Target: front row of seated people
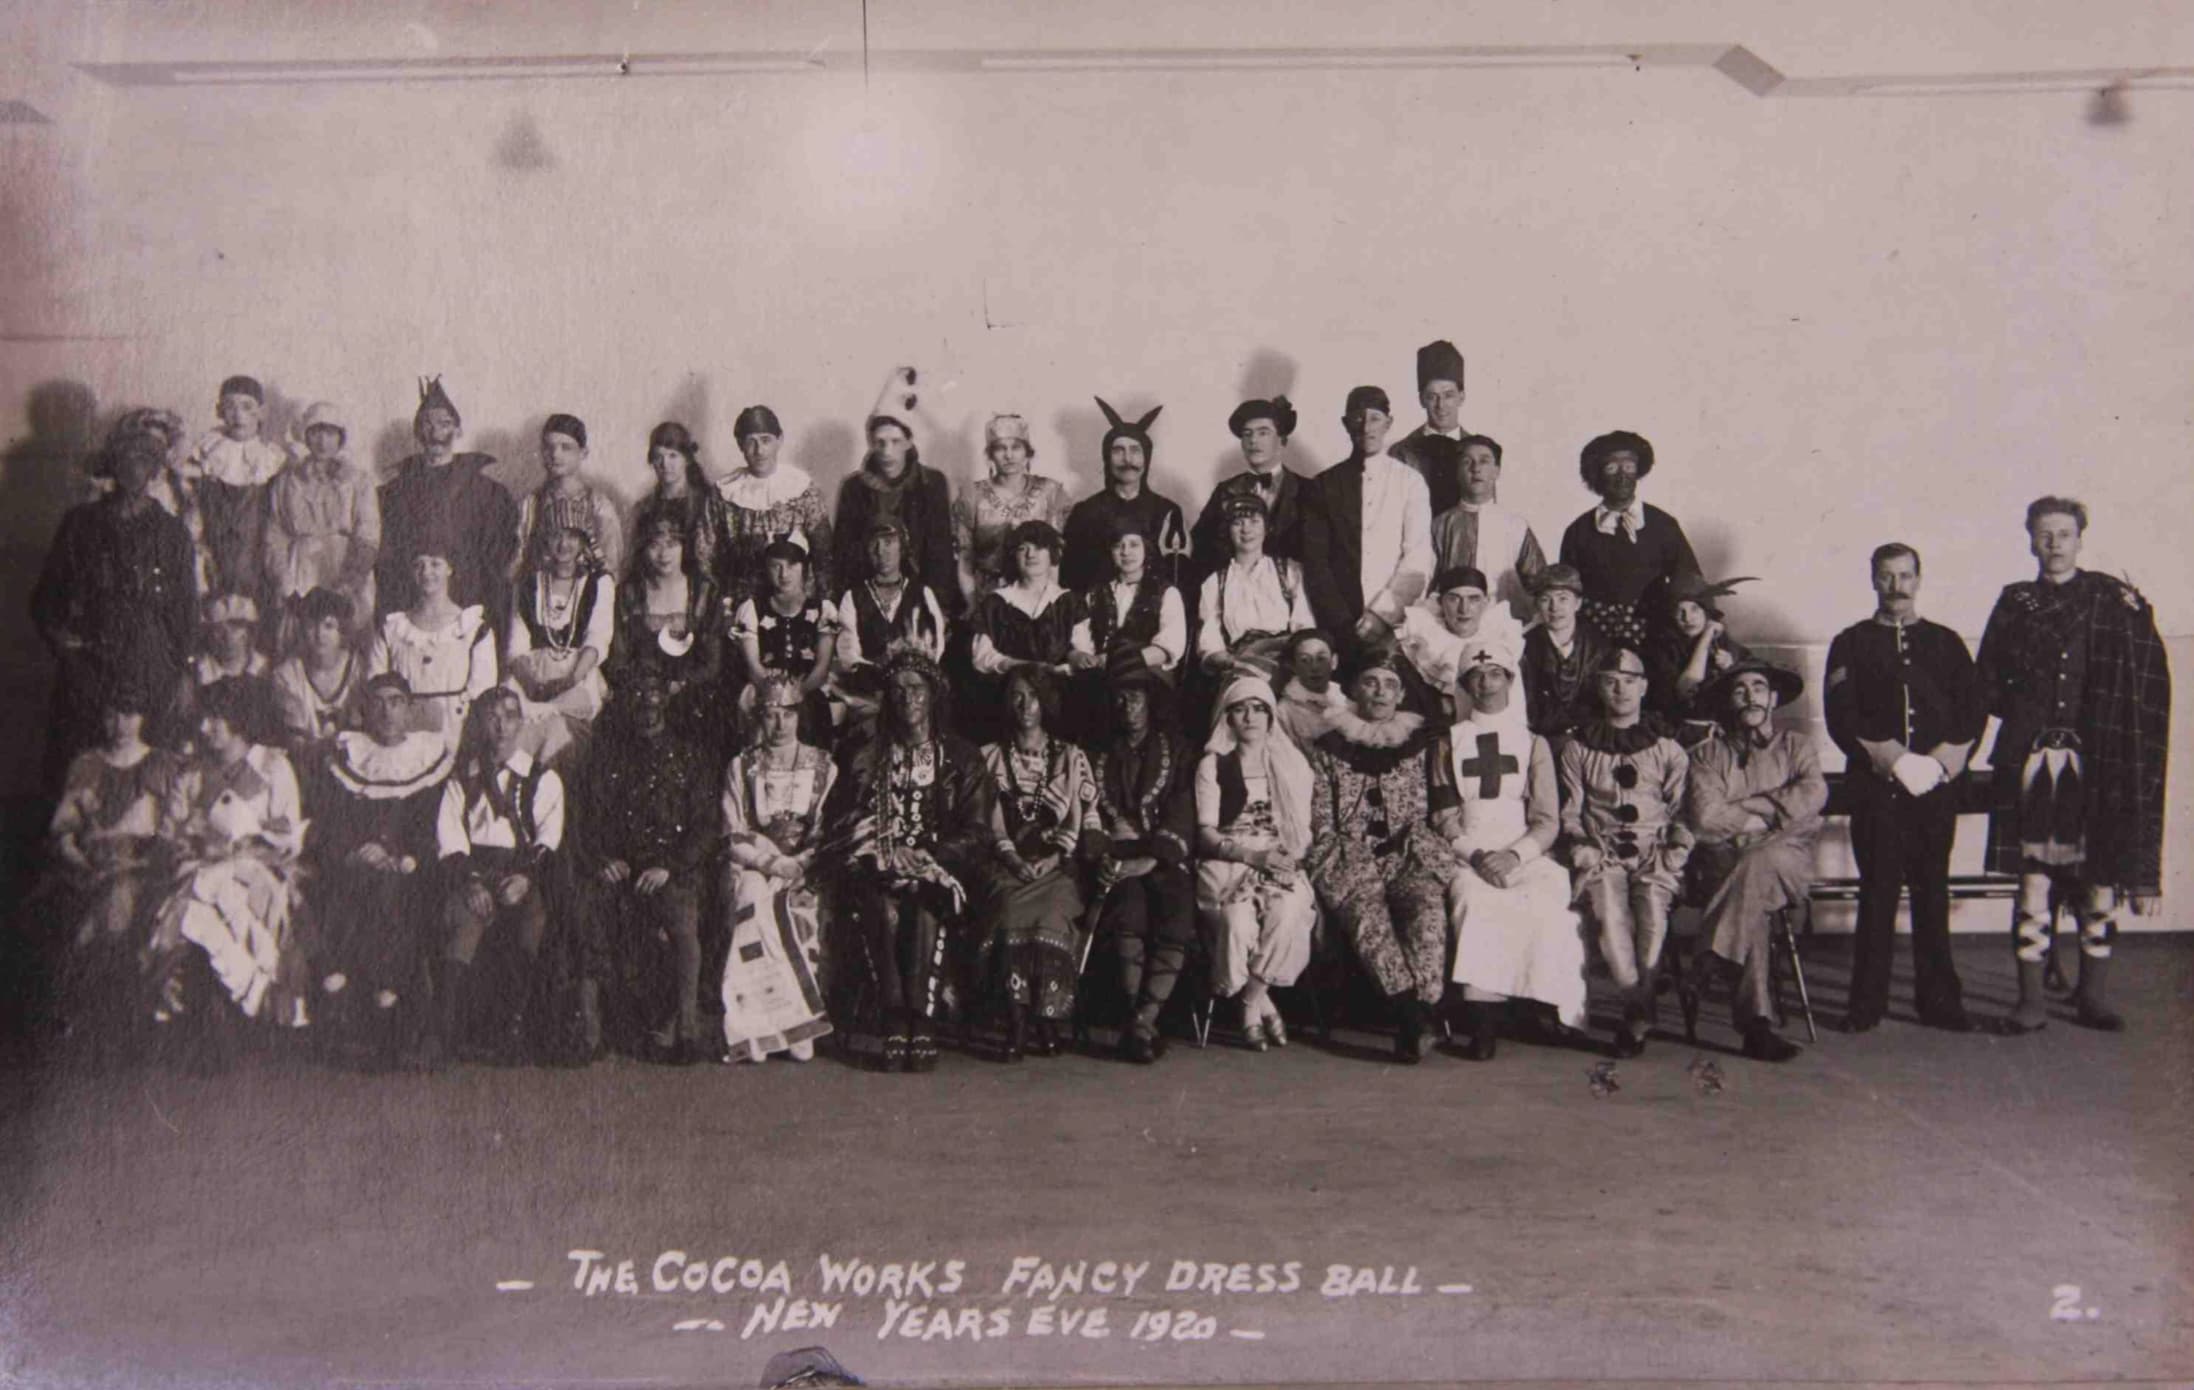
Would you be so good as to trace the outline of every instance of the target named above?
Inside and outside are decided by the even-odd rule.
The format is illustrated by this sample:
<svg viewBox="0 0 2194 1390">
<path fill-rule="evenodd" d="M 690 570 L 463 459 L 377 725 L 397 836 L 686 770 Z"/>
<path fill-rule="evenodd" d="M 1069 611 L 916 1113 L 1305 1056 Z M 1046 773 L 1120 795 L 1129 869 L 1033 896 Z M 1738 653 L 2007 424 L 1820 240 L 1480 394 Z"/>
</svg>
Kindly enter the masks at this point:
<svg viewBox="0 0 2194 1390">
<path fill-rule="evenodd" d="M 834 1026 L 827 965 L 842 973 L 884 1069 L 930 1069 L 945 1019 L 994 1032 L 1006 1060 L 1059 1051 L 1097 940 L 1106 941 L 1126 1010 L 1120 1054 L 1146 1064 L 1164 1051 L 1159 1020 L 1200 938 L 1213 995 L 1233 1001 L 1246 1043 L 1260 1051 L 1288 1042 L 1272 993 L 1302 975 L 1322 923 L 1392 1004 L 1401 1060 L 1425 1058 L 1451 986 L 1459 985 L 1468 1056 L 1491 1058 L 1502 1027 L 1519 1014 L 1558 1036 L 1583 1025 L 1588 933 L 1623 995 L 1617 1055 L 1642 1051 L 1668 916 L 1699 859 L 1705 951 L 1737 973 L 1736 1012 L 1747 1056 L 1780 1061 L 1795 1053 L 1767 1019 L 1768 922 L 1805 893 L 1826 789 L 1810 743 L 1772 723 L 1800 678 L 1747 657 L 1698 692 L 1726 723 L 1687 752 L 1642 715 L 1649 678 L 1637 652 L 1612 645 L 1590 677 L 1596 712 L 1556 745 L 1526 722 L 1518 647 L 1503 631 L 1459 656 L 1455 723 L 1403 709 L 1406 663 L 1393 647 L 1360 658 L 1345 691 L 1281 694 L 1256 666 L 1229 667 L 1202 750 L 1183 740 L 1176 688 L 1156 662 L 1116 647 L 1097 676 L 1110 696 L 1107 731 L 1084 747 L 1060 735 L 1059 679 L 1036 660 L 1006 669 L 1003 737 L 976 749 L 953 732 L 950 683 L 927 647 L 902 640 L 881 652 L 878 719 L 835 758 L 800 736 L 813 691 L 797 672 L 768 670 L 753 688 L 744 746 L 724 764 L 672 716 L 673 678 L 636 663 L 606 705 L 584 756 L 554 767 L 526 746 L 529 700 L 501 684 L 467 697 L 456 743 L 415 707 L 458 697 L 454 676 L 382 669 L 362 681 L 363 729 L 340 732 L 300 771 L 283 751 L 253 740 L 252 687 L 235 676 L 195 691 L 194 750 L 182 756 L 146 744 L 143 692 L 122 688 L 109 703 L 104 745 L 78 758 L 55 820 L 59 894 L 73 928 L 69 1004 L 80 1015 L 117 1002 L 219 1061 L 244 1020 L 330 1025 L 376 1064 L 437 1068 L 465 1050 L 517 1060 L 540 1048 L 544 1009 L 571 1015 L 578 1059 L 620 1048 L 671 1062 L 810 1055 Z M 1301 632 L 1288 644 L 1290 692 L 1330 667 L 1330 643 Z M 704 914 L 721 912 L 728 949 L 718 977 L 704 980 Z M 721 1029 L 704 1018 L 703 989 L 720 990 Z"/>
</svg>

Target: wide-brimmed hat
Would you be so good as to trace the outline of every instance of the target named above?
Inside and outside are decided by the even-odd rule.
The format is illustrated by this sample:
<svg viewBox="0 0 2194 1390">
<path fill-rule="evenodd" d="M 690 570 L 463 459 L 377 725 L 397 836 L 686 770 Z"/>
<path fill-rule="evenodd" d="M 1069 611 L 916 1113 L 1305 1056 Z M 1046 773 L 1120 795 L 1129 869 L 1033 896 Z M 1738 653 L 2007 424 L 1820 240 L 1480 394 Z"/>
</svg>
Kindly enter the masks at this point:
<svg viewBox="0 0 2194 1390">
<path fill-rule="evenodd" d="M 1726 708 L 1731 690 L 1739 677 L 1749 674 L 1761 675 L 1767 679 L 1782 704 L 1789 704 L 1801 695 L 1805 688 L 1804 679 L 1798 672 L 1754 656 L 1747 656 L 1737 661 L 1714 677 L 1695 697 L 1696 706 L 1706 709 Z"/>
</svg>

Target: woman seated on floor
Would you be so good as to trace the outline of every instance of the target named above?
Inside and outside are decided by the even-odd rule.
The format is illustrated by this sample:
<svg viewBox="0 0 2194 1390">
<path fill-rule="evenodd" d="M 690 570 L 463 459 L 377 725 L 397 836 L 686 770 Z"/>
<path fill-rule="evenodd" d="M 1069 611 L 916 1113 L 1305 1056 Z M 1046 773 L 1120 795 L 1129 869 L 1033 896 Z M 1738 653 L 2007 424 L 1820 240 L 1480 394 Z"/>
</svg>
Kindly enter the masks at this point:
<svg viewBox="0 0 2194 1390">
<path fill-rule="evenodd" d="M 984 768 L 991 781 L 993 844 L 974 918 L 978 986 L 1001 995 L 1007 1017 L 1005 1060 L 1018 1061 L 1027 1049 L 1048 1057 L 1059 1051 L 1059 1031 L 1072 1017 L 1088 932 L 1080 883 L 1081 859 L 1094 851 L 1099 825 L 1094 777 L 1082 749 L 1056 735 L 1059 707 L 1056 683 L 1038 668 L 1021 665 L 1005 676 L 1005 699 L 1013 735 L 983 748 Z"/>
<path fill-rule="evenodd" d="M 1197 831 L 1196 902 L 1211 942 L 1213 994 L 1240 1001 L 1244 1036 L 1255 1051 L 1286 1043 L 1286 1032 L 1268 990 L 1292 984 L 1309 960 L 1316 905 L 1303 861 L 1311 846 L 1313 772 L 1303 754 L 1275 722 L 1276 696 L 1262 676 L 1237 674 L 1218 697 L 1219 718 L 1197 770 L 1195 784 Z"/>
</svg>

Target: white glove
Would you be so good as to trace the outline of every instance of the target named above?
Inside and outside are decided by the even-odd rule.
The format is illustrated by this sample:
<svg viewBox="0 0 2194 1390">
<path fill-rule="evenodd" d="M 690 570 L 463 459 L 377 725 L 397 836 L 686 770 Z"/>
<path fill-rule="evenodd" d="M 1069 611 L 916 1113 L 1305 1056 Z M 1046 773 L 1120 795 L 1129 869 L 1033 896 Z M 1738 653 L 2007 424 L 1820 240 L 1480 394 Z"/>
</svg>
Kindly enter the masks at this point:
<svg viewBox="0 0 2194 1390">
<path fill-rule="evenodd" d="M 1907 752 L 1899 757 L 1893 765 L 1892 772 L 1897 781 L 1913 796 L 1919 797 L 1941 785 L 1946 776 L 1945 769 L 1937 760 L 1918 753 Z"/>
</svg>

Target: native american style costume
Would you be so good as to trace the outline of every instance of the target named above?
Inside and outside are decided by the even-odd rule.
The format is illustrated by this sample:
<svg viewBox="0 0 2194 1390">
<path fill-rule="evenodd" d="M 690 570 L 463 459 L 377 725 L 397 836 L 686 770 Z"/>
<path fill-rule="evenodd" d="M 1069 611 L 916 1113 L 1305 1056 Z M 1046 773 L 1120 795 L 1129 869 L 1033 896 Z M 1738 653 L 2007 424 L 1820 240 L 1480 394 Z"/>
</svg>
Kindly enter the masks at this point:
<svg viewBox="0 0 2194 1390">
<path fill-rule="evenodd" d="M 885 678 L 909 669 L 920 674 L 931 690 L 932 731 L 915 741 L 888 730 L 853 747 L 826 801 L 826 862 L 832 865 L 878 993 L 885 1038 L 884 1062 L 927 1066 L 936 1056 L 929 1023 L 943 1012 L 949 927 L 964 913 L 976 865 L 992 840 L 991 776 L 979 754 L 960 739 L 942 732 L 944 679 L 932 660 L 906 648 L 886 659 Z"/>
<path fill-rule="evenodd" d="M 991 834 L 996 847 L 1010 845 L 1021 861 L 1038 871 L 1026 882 L 996 853 L 983 866 L 981 894 L 974 914 L 976 979 L 989 979 L 995 970 L 1007 1003 L 1040 1021 L 1059 1022 L 1072 1016 L 1086 939 L 1078 857 L 1085 836 L 1099 830 L 1095 781 L 1086 756 L 1076 745 L 1046 734 L 1042 748 L 1029 752 L 1010 740 L 983 747 L 982 769 L 991 781 Z"/>
<path fill-rule="evenodd" d="M 756 1060 L 828 1036 L 826 954 L 815 869 L 824 838 L 823 812 L 837 775 L 828 754 L 810 745 L 797 744 L 788 766 L 773 766 L 774 753 L 754 746 L 732 760 L 724 780 L 721 812 L 730 837 L 724 899 L 731 917 L 730 944 L 722 986 L 726 1039 L 734 1059 Z M 772 867 L 789 858 L 804 871 L 797 882 L 772 873 Z"/>
</svg>

